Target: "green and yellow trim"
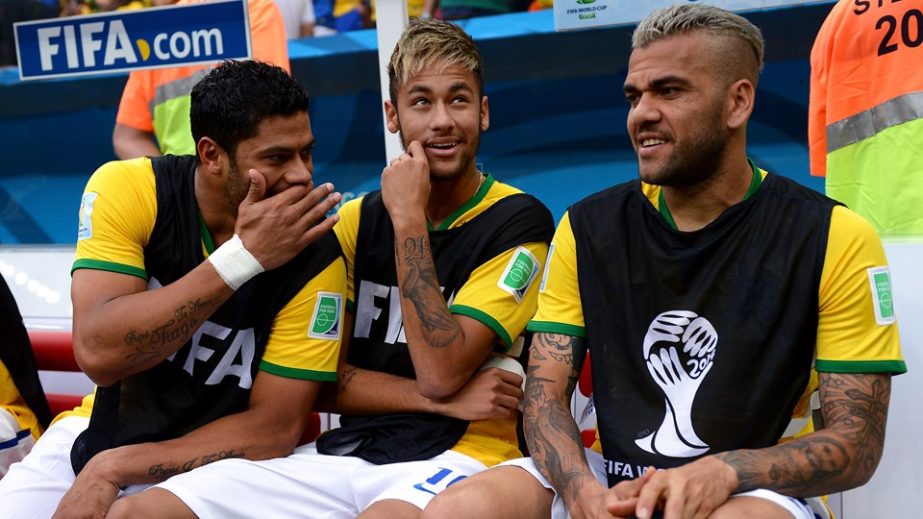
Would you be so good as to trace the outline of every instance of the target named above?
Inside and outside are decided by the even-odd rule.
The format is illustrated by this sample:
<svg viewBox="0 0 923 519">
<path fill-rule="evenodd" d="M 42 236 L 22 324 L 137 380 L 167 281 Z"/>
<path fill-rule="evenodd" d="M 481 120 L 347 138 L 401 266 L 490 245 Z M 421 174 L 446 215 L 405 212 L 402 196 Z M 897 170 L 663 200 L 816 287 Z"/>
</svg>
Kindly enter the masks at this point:
<svg viewBox="0 0 923 519">
<path fill-rule="evenodd" d="M 197 214 L 199 226 L 200 233 L 203 244 L 208 255 L 210 255 L 214 252 L 215 248 L 214 240 L 200 212 L 197 209 Z"/>
<path fill-rule="evenodd" d="M 449 229 L 454 222 L 465 213 L 478 205 L 486 196 L 495 181 L 490 174 L 486 174 L 486 178 L 474 195 L 451 214 L 446 219 L 442 221 L 438 227 L 433 228 L 430 222 L 427 222 L 427 227 L 429 231 L 440 231 Z"/>
<path fill-rule="evenodd" d="M 748 164 L 750 165 L 752 172 L 751 182 L 745 195 L 743 200 L 749 199 L 759 188 L 762 182 L 762 174 L 751 159 L 747 158 Z M 658 210 L 662 216 L 674 231 L 678 229 L 666 202 L 663 188 L 661 187 L 658 197 Z"/>
<path fill-rule="evenodd" d="M 585 328 L 583 327 L 561 323 L 542 321 L 530 321 L 527 326 L 527 330 L 536 333 L 551 333 L 567 335 L 582 338 L 586 338 Z"/>
<path fill-rule="evenodd" d="M 141 278 L 147 281 L 148 276 L 145 270 L 137 267 L 106 261 L 90 259 L 79 259 L 74 262 L 71 270 L 71 274 L 78 269 L 84 269 L 99 270 L 118 273 L 125 274 Z"/>
<path fill-rule="evenodd" d="M 293 368 L 275 364 L 262 360 L 260 363 L 260 370 L 279 376 L 287 378 L 325 382 L 334 382 L 337 378 L 337 372 L 332 372 Z"/>
<path fill-rule="evenodd" d="M 815 369 L 819 372 L 824 372 L 850 374 L 869 373 L 884 373 L 901 374 L 907 371 L 906 363 L 902 360 L 868 360 L 838 361 L 817 359 L 815 363 Z"/>
<path fill-rule="evenodd" d="M 508 350 L 512 345 L 512 341 L 509 335 L 503 326 L 495 318 L 480 310 L 475 308 L 463 305 L 451 305 L 448 310 L 453 314 L 464 315 L 480 322 L 484 324 L 494 331 L 502 342 L 504 346 L 504 351 Z"/>
</svg>

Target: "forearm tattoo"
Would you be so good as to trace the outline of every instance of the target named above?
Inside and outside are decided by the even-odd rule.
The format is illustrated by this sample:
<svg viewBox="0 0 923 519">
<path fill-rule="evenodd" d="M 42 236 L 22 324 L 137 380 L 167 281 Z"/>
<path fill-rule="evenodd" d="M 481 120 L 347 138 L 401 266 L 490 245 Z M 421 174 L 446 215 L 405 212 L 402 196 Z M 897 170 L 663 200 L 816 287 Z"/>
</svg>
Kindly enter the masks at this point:
<svg viewBox="0 0 923 519">
<path fill-rule="evenodd" d="M 797 496 L 821 495 L 851 488 L 862 484 L 872 476 L 882 455 L 890 389 L 890 376 L 877 374 L 849 374 L 819 373 L 819 380 L 822 411 L 827 428 L 805 437 L 787 442 L 768 449 L 723 452 L 717 456 L 732 466 L 737 472 L 739 481 L 738 492 L 761 488 L 773 489 L 785 494 Z"/>
<path fill-rule="evenodd" d="M 179 465 L 175 464 L 157 464 L 153 465 L 148 468 L 148 475 L 163 480 L 177 474 L 190 471 L 194 469 L 216 461 L 233 458 L 240 458 L 244 457 L 244 452 L 231 449 L 220 451 L 199 457 L 194 457 L 186 461 Z"/>
<path fill-rule="evenodd" d="M 427 236 L 421 236 L 404 239 L 400 246 L 396 243 L 396 257 L 398 266 L 406 266 L 406 274 L 400 288 L 401 296 L 411 302 L 419 319 L 425 342 L 432 347 L 441 348 L 450 345 L 460 333 L 458 324 L 448 311 L 437 277 Z"/>
<path fill-rule="evenodd" d="M 163 324 L 147 330 L 131 330 L 124 337 L 124 344 L 130 348 L 124 359 L 139 362 L 144 362 L 162 355 L 165 350 L 178 343 L 183 344 L 190 338 L 201 323 L 203 319 L 200 315 L 204 309 L 208 308 L 213 304 L 213 300 L 204 300 L 199 298 L 176 308 L 172 317 Z"/>
<path fill-rule="evenodd" d="M 338 391 L 340 392 L 345 391 L 347 387 L 355 376 L 357 372 L 357 368 L 350 365 L 346 365 L 343 369 L 338 381 Z"/>
<path fill-rule="evenodd" d="M 567 335 L 539 333 L 534 337 L 530 351 L 530 359 L 524 401 L 524 432 L 534 463 L 569 503 L 574 499 L 583 482 L 588 470 L 579 431 L 567 405 L 579 376 L 579 369 L 585 350 L 582 339 Z M 564 363 L 570 368 L 565 387 L 565 394 L 561 394 L 559 382 L 545 375 L 558 363 Z"/>
</svg>

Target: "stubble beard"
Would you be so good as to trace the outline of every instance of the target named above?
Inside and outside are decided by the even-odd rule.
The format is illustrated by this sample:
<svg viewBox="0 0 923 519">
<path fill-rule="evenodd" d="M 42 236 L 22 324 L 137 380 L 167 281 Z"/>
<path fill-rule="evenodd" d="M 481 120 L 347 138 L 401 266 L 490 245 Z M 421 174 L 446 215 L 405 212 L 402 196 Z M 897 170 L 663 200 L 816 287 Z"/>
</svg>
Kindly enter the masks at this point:
<svg viewBox="0 0 923 519">
<path fill-rule="evenodd" d="M 718 120 L 719 116 L 715 115 L 706 128 L 695 133 L 683 144 L 675 143 L 673 153 L 667 158 L 666 163 L 659 167 L 655 166 L 653 171 L 646 171 L 639 163 L 639 170 L 641 178 L 644 182 L 655 185 L 675 187 L 687 187 L 701 184 L 717 174 L 727 146 L 728 137 L 722 130 Z"/>
<path fill-rule="evenodd" d="M 236 215 L 240 205 L 245 198 L 249 190 L 251 182 L 248 175 L 246 179 L 241 173 L 236 160 L 231 159 L 227 179 L 223 186 L 222 193 L 224 199 L 231 213 Z"/>
</svg>

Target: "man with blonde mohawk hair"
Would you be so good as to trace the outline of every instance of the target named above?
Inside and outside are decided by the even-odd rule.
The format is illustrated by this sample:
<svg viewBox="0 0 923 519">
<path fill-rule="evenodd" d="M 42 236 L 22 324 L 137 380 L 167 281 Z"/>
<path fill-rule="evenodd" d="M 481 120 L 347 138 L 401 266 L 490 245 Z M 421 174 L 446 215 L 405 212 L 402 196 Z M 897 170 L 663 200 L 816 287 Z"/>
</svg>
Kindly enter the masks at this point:
<svg viewBox="0 0 923 519">
<path fill-rule="evenodd" d="M 872 477 L 882 452 L 892 375 L 904 372 L 894 311 L 890 304 L 890 278 L 881 243 L 867 222 L 832 200 L 755 166 L 746 156 L 746 124 L 752 112 L 764 45 L 758 29 L 739 15 L 701 4 L 680 4 L 651 13 L 636 29 L 623 93 L 629 104 L 627 128 L 638 159 L 640 178 L 590 196 L 570 207 L 557 228 L 542 283 L 537 312 L 527 328 L 536 333 L 531 345 L 524 408 L 524 432 L 532 458 L 515 460 L 461 482 L 433 500 L 423 515 L 459 518 L 615 517 L 683 519 L 750 518 L 813 519 L 827 515 L 816 496 L 857 487 Z M 599 438 L 596 450 L 584 449 L 568 404 L 586 355 L 590 356 Z M 798 402 L 810 392 L 815 369 L 824 429 L 780 443 Z"/>
<path fill-rule="evenodd" d="M 517 406 L 520 400 L 523 369 L 516 360 L 523 341 L 517 340 L 536 308 L 537 282 L 553 231 L 553 218 L 540 201 L 477 170 L 476 157 L 480 136 L 489 126 L 488 100 L 483 91 L 480 52 L 470 37 L 452 23 L 434 20 L 414 20 L 399 39 L 389 64 L 390 100 L 385 102 L 388 130 L 400 133 L 406 152 L 383 170 L 380 190 L 342 206 L 335 231 L 347 263 L 347 311 L 338 385 L 330 388 L 332 409 L 341 413 L 340 426 L 287 457 L 258 463 L 224 460 L 182 476 L 136 498 L 157 517 L 365 517 L 397 518 L 418 516 L 429 501 L 448 486 L 490 466 L 520 455 L 516 431 Z"/>
</svg>

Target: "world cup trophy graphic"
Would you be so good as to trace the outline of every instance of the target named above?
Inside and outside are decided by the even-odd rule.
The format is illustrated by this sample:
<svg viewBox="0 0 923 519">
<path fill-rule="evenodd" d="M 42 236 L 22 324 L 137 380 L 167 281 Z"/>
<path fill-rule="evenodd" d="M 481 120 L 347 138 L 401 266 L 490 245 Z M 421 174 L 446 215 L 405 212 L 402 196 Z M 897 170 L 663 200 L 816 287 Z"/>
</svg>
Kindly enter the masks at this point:
<svg viewBox="0 0 923 519">
<path fill-rule="evenodd" d="M 682 458 L 698 456 L 708 451 L 709 447 L 694 431 L 691 416 L 693 402 L 700 386 L 713 365 L 718 339 L 717 332 L 708 320 L 691 311 L 675 310 L 662 313 L 655 318 L 650 325 L 643 342 L 643 354 L 651 376 L 664 393 L 665 415 L 658 429 L 652 433 L 635 441 L 639 447 L 650 453 L 671 457 Z"/>
</svg>

